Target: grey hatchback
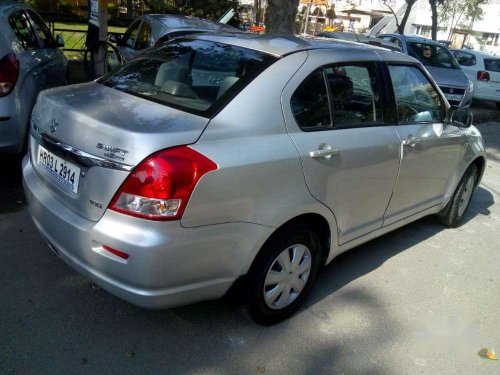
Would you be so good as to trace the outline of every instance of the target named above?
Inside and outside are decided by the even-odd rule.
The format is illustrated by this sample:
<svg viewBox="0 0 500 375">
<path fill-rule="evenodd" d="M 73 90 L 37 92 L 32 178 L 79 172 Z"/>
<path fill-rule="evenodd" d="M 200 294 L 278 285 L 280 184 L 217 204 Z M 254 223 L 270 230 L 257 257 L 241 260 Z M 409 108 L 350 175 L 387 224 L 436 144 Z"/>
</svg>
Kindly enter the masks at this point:
<svg viewBox="0 0 500 375">
<path fill-rule="evenodd" d="M 351 43 L 264 36 L 199 35 L 176 40 L 145 54 L 95 82 L 43 91 L 32 114 L 30 152 L 23 162 L 24 184 L 32 219 L 55 253 L 74 268 L 110 292 L 130 302 L 148 308 L 164 308 L 223 296 L 234 284 L 243 289 L 254 320 L 268 325 L 294 314 L 309 293 L 319 269 L 342 252 L 429 214 L 436 214 L 446 226 L 459 226 L 487 162 L 482 139 L 466 109 L 450 108 L 439 88 L 419 62 L 401 53 Z"/>
</svg>

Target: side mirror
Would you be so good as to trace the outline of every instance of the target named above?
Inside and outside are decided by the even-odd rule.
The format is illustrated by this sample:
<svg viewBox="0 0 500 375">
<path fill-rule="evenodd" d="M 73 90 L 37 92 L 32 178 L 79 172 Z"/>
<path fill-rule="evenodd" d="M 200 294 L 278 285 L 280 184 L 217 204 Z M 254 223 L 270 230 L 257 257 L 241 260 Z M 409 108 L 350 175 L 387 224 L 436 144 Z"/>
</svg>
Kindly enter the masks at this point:
<svg viewBox="0 0 500 375">
<path fill-rule="evenodd" d="M 114 34 L 110 34 L 109 38 L 109 42 L 119 45 L 121 40 L 121 39 L 118 35 Z"/>
<path fill-rule="evenodd" d="M 473 118 L 473 114 L 467 109 L 455 106 L 452 106 L 448 111 L 447 118 L 449 123 L 452 125 L 463 128 L 469 128 L 472 124 Z"/>
<path fill-rule="evenodd" d="M 64 47 L 65 45 L 64 39 L 62 35 L 60 34 L 59 33 L 56 37 L 56 46 L 59 47 Z"/>
</svg>

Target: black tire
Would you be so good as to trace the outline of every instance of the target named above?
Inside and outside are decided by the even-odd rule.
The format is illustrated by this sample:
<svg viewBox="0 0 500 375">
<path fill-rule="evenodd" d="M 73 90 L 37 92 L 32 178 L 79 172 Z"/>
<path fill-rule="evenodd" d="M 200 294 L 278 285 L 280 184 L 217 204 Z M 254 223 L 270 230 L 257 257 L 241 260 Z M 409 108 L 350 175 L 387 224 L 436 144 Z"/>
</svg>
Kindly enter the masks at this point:
<svg viewBox="0 0 500 375">
<path fill-rule="evenodd" d="M 496 105 L 497 109 L 500 109 L 500 102 L 496 102 Z"/>
<path fill-rule="evenodd" d="M 252 265 L 248 274 L 247 285 L 249 308 L 249 312 L 253 320 L 258 323 L 264 325 L 269 325 L 277 323 L 289 317 L 297 311 L 300 307 L 309 293 L 315 280 L 319 268 L 322 263 L 322 254 L 320 241 L 317 235 L 308 225 L 301 223 L 297 223 L 285 227 L 274 234 L 266 243 L 260 252 Z M 264 286 L 267 274 L 277 257 L 286 249 L 295 244 L 305 245 L 308 248 L 311 255 L 311 266 L 309 275 L 304 285 L 302 290 L 295 299 L 287 306 L 280 309 L 273 309 L 268 306 L 264 297 Z"/>
<path fill-rule="evenodd" d="M 451 199 L 448 203 L 438 215 L 439 221 L 444 225 L 451 228 L 455 228 L 461 225 L 465 214 L 472 198 L 472 195 L 477 183 L 478 175 L 478 170 L 476 164 L 471 164 L 464 174 Z M 464 211 L 460 214 L 460 205 L 462 200 L 467 192 L 467 183 L 472 176 L 474 179 L 474 184 L 470 193 L 471 195 L 467 203 Z"/>
</svg>

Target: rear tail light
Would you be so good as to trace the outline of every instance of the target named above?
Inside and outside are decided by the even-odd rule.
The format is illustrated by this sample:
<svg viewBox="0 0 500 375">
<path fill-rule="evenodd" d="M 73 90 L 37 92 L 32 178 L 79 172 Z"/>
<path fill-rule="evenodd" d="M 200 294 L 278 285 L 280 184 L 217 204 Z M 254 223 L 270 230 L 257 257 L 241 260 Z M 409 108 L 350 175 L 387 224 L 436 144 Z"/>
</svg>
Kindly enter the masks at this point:
<svg viewBox="0 0 500 375">
<path fill-rule="evenodd" d="M 14 88 L 16 84 L 19 74 L 19 61 L 17 57 L 13 52 L 4 56 L 0 61 L 0 97 L 8 95 Z"/>
<path fill-rule="evenodd" d="M 160 37 L 157 41 L 156 40 L 155 47 L 159 47 L 160 46 L 164 43 L 168 41 L 168 36 L 162 36 L 164 37 Z"/>
<path fill-rule="evenodd" d="M 490 77 L 489 72 L 485 71 L 478 71 L 477 74 L 477 80 L 480 81 L 489 81 L 490 79 Z"/>
<path fill-rule="evenodd" d="M 110 204 L 109 209 L 128 215 L 153 220 L 177 220 L 181 218 L 194 188 L 201 177 L 207 173 L 217 169 L 217 165 L 202 154 L 186 146 L 180 146 L 158 152 L 148 157 L 137 166 L 127 178 L 113 198 Z"/>
</svg>

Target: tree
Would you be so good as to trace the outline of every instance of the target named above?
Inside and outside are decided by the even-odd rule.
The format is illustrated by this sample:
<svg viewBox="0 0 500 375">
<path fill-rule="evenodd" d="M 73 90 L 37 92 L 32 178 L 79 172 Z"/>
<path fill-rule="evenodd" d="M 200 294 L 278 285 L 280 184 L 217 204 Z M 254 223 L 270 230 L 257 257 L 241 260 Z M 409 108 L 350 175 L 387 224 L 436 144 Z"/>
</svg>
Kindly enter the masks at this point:
<svg viewBox="0 0 500 375">
<path fill-rule="evenodd" d="M 397 33 L 402 35 L 404 34 L 404 30 L 410 14 L 413 6 L 415 4 L 417 0 L 405 0 L 406 4 L 405 12 L 401 21 L 400 23 L 396 13 L 393 9 L 390 4 L 390 0 L 382 0 L 382 4 L 388 8 L 393 15 L 395 19 L 397 29 Z"/>
<path fill-rule="evenodd" d="M 431 38 L 434 40 L 438 39 L 437 38 L 438 18 L 438 5 L 442 5 L 444 2 L 444 0 L 429 0 L 429 2 L 431 9 L 431 22 L 432 20 L 431 27 Z"/>
<path fill-rule="evenodd" d="M 449 0 L 445 0 L 439 10 L 439 19 L 441 23 L 449 24 L 449 32 L 447 40 L 450 41 L 452 37 L 454 30 L 458 28 L 469 31 L 471 27 L 472 22 L 483 19 L 483 10 L 481 6 L 487 2 L 486 0 L 467 0 L 463 1 Z"/>
<path fill-rule="evenodd" d="M 295 21 L 299 3 L 299 0 L 269 0 L 266 16 L 266 33 L 272 33 L 287 34 L 294 35 Z"/>
</svg>

